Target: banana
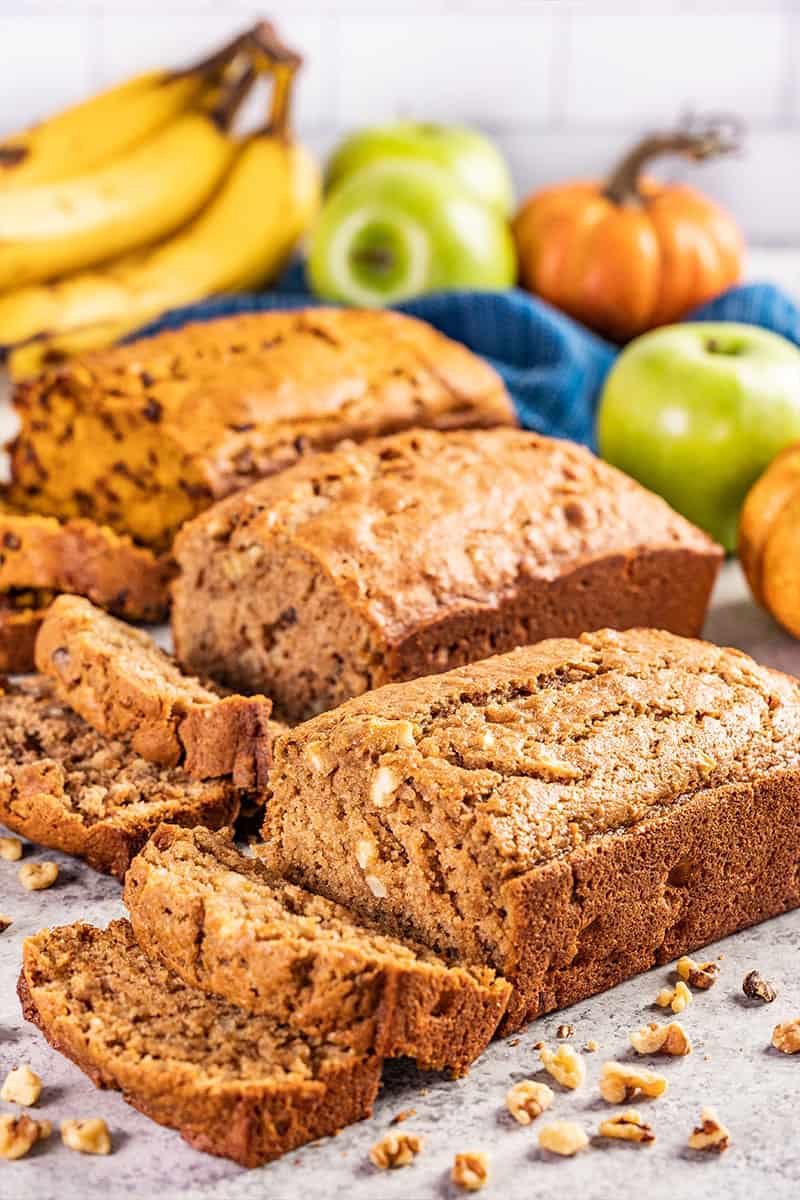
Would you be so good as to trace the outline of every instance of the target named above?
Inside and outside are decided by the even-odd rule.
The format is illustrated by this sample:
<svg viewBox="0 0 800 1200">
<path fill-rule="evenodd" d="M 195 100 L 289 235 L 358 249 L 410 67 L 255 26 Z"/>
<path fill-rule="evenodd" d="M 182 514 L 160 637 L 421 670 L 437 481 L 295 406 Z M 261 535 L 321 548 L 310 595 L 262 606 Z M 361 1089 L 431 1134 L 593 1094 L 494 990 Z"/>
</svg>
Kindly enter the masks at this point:
<svg viewBox="0 0 800 1200">
<path fill-rule="evenodd" d="M 173 119 L 198 99 L 204 87 L 203 75 L 192 73 L 177 76 L 165 71 L 153 71 L 141 75 L 54 116 L 41 124 L 0 142 L 0 191 L 49 183 L 86 171 L 126 151 Z"/>
<path fill-rule="evenodd" d="M 314 217 L 319 204 L 320 176 L 314 159 L 303 146 L 267 131 L 252 135 L 241 148 L 223 184 L 204 210 L 185 228 L 152 249 L 128 257 L 97 272 L 87 272 L 51 286 L 25 289 L 0 298 L 0 346 L 6 349 L 12 375 L 20 378 L 81 350 L 107 345 L 131 332 L 163 312 L 216 293 L 243 290 L 265 283 L 279 271 Z"/>
<path fill-rule="evenodd" d="M 45 280 L 116 256 L 160 238 L 177 228 L 202 207 L 220 181 L 233 156 L 233 143 L 210 113 L 192 112 L 182 115 L 150 139 L 109 164 L 76 178 L 30 188 L 0 192 L 0 290 Z"/>
</svg>

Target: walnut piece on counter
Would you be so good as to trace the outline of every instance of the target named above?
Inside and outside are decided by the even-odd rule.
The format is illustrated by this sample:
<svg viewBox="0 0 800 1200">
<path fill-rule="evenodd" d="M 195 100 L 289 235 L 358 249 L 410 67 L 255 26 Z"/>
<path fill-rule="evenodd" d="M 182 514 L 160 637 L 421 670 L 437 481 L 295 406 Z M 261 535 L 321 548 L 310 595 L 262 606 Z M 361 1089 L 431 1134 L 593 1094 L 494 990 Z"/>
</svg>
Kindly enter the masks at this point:
<svg viewBox="0 0 800 1200">
<path fill-rule="evenodd" d="M 52 1130 L 51 1122 L 44 1120 L 36 1120 L 26 1115 L 15 1117 L 10 1114 L 1 1114 L 0 1119 L 0 1158 L 11 1160 L 22 1158 L 30 1151 L 36 1142 L 48 1138 Z"/>
<path fill-rule="evenodd" d="M 751 970 L 744 978 L 742 985 L 743 992 L 749 999 L 758 1000 L 764 1003 L 771 1003 L 777 998 L 777 992 L 773 985 L 764 979 L 757 970 Z"/>
<path fill-rule="evenodd" d="M 53 862 L 47 861 L 25 863 L 19 870 L 19 880 L 28 891 L 42 890 L 48 888 L 54 884 L 58 876 L 58 866 Z"/>
<path fill-rule="evenodd" d="M 583 1082 L 585 1078 L 585 1065 L 578 1052 L 572 1047 L 566 1044 L 560 1044 L 555 1052 L 544 1046 L 539 1050 L 539 1056 L 545 1070 L 564 1087 L 572 1090 L 578 1088 Z"/>
<path fill-rule="evenodd" d="M 29 1106 L 35 1105 L 41 1095 L 42 1083 L 40 1077 L 24 1064 L 12 1069 L 7 1076 L 0 1090 L 0 1099 L 6 1102 Z"/>
<path fill-rule="evenodd" d="M 718 963 L 714 961 L 710 961 L 703 963 L 698 963 L 688 956 L 683 956 L 676 962 L 676 970 L 679 978 L 687 982 L 690 986 L 700 990 L 707 990 L 713 986 L 718 979 L 720 970 Z"/>
<path fill-rule="evenodd" d="M 13 919 L 5 914 L 0 913 L 0 933 L 4 932 L 13 923 Z"/>
<path fill-rule="evenodd" d="M 372 1146 L 369 1152 L 369 1158 L 373 1165 L 380 1169 L 393 1169 L 400 1168 L 410 1165 L 422 1148 L 422 1140 L 416 1133 L 388 1133 L 383 1139 Z"/>
<path fill-rule="evenodd" d="M 663 1054 L 673 1056 L 685 1056 L 692 1052 L 692 1043 L 687 1033 L 677 1021 L 664 1025 L 653 1022 L 630 1034 L 630 1041 L 633 1048 L 638 1054 Z"/>
<path fill-rule="evenodd" d="M 414 1108 L 402 1109 L 391 1118 L 390 1124 L 399 1124 L 417 1115 L 416 1109 Z"/>
<path fill-rule="evenodd" d="M 598 1130 L 599 1136 L 604 1137 L 629 1141 L 641 1144 L 653 1144 L 655 1137 L 651 1126 L 645 1122 L 638 1111 L 634 1109 L 629 1109 L 612 1117 L 604 1119 L 600 1124 Z"/>
<path fill-rule="evenodd" d="M 17 861 L 22 857 L 23 849 L 21 840 L 15 837 L 5 837 L 0 837 L 0 859 L 7 861 Z"/>
<path fill-rule="evenodd" d="M 589 1143 L 588 1135 L 573 1121 L 561 1120 L 542 1127 L 538 1137 L 539 1146 L 543 1149 L 555 1154 L 565 1157 L 570 1157 L 586 1148 Z"/>
<path fill-rule="evenodd" d="M 519 1124 L 528 1125 L 552 1105 L 554 1098 L 554 1093 L 546 1084 L 531 1080 L 523 1080 L 510 1088 L 506 1096 L 506 1105 L 510 1113 Z"/>
<path fill-rule="evenodd" d="M 575 1030 L 573 1024 L 560 1024 L 556 1031 L 556 1039 L 568 1039 L 574 1036 Z"/>
<path fill-rule="evenodd" d="M 667 1091 L 667 1080 L 662 1076 L 646 1069 L 614 1061 L 604 1063 L 599 1087 L 602 1098 L 609 1102 L 616 1104 L 629 1101 L 638 1093 L 651 1098 L 657 1098 Z"/>
<path fill-rule="evenodd" d="M 693 1149 L 700 1150 L 722 1152 L 728 1148 L 730 1140 L 730 1135 L 728 1130 L 720 1121 L 714 1109 L 705 1106 L 701 1111 L 700 1124 L 694 1128 L 688 1139 L 688 1146 Z"/>
<path fill-rule="evenodd" d="M 800 1017 L 778 1024 L 774 1027 L 771 1040 L 773 1047 L 786 1054 L 793 1054 L 800 1051 Z"/>
<path fill-rule="evenodd" d="M 108 1155 L 111 1151 L 112 1146 L 110 1134 L 106 1122 L 101 1118 L 90 1118 L 82 1120 L 69 1119 L 62 1122 L 60 1128 L 61 1135 L 64 1145 L 71 1149 L 82 1153 L 96 1155 Z"/>
<path fill-rule="evenodd" d="M 487 1182 L 489 1173 L 489 1163 L 488 1156 L 482 1151 L 467 1151 L 456 1154 L 451 1172 L 451 1179 L 453 1183 L 464 1190 L 471 1191 L 476 1191 L 482 1188 Z"/>
<path fill-rule="evenodd" d="M 675 1014 L 683 1011 L 691 1001 L 692 995 L 684 981 L 679 979 L 674 988 L 666 987 L 659 992 L 656 998 L 656 1004 L 661 1008 L 670 1007 Z"/>
</svg>

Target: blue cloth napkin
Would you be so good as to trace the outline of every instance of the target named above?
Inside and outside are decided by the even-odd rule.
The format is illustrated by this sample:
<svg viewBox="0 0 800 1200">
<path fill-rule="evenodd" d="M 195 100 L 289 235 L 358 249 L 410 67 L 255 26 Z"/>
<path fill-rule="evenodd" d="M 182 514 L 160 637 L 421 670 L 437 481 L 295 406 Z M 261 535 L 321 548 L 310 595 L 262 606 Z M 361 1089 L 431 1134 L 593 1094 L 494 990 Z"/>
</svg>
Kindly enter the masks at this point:
<svg viewBox="0 0 800 1200">
<path fill-rule="evenodd" d="M 503 375 L 523 427 L 593 446 L 595 413 L 603 381 L 619 350 L 574 321 L 528 293 L 516 289 L 502 292 L 451 292 L 426 295 L 397 306 L 399 310 L 426 320 L 447 335 L 462 342 L 489 361 Z M 734 288 L 690 314 L 687 319 L 702 321 L 737 321 L 769 328 L 800 345 L 800 310 L 788 296 L 772 284 L 755 284 Z M 306 289 L 301 263 L 296 264 L 272 292 L 225 296 L 168 313 L 135 336 L 179 327 L 190 320 L 203 320 L 242 312 L 304 307 L 317 302 Z"/>
</svg>

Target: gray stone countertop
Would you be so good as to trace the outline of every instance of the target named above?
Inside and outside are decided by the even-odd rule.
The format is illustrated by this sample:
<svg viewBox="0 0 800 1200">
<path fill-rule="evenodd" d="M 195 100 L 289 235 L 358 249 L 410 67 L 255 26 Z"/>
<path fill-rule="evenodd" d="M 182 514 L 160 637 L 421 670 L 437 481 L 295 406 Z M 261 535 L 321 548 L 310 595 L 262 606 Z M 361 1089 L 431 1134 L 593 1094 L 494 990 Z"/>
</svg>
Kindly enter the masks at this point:
<svg viewBox="0 0 800 1200">
<path fill-rule="evenodd" d="M 38 1112 L 54 1121 L 54 1136 L 22 1161 L 0 1163 L 1 1200 L 119 1200 L 123 1197 L 224 1200 L 443 1200 L 465 1195 L 448 1182 L 454 1152 L 481 1148 L 490 1156 L 490 1180 L 480 1195 L 488 1200 L 529 1200 L 560 1195 L 586 1200 L 641 1196 L 649 1200 L 788 1200 L 800 1196 L 800 1142 L 797 1137 L 800 1094 L 800 1056 L 784 1056 L 769 1047 L 773 1024 L 800 1015 L 800 913 L 790 914 L 712 945 L 703 957 L 722 955 L 720 980 L 709 992 L 698 992 L 681 1019 L 691 1033 L 695 1050 L 688 1058 L 653 1060 L 670 1080 L 666 1096 L 636 1104 L 658 1137 L 653 1147 L 597 1140 L 574 1159 L 556 1159 L 538 1151 L 536 1126 L 517 1126 L 505 1110 L 504 1095 L 513 1082 L 538 1075 L 537 1040 L 552 1041 L 561 1022 L 574 1024 L 576 1049 L 594 1038 L 599 1050 L 585 1054 L 587 1080 L 575 1093 L 558 1089 L 553 1109 L 541 1120 L 571 1118 L 592 1135 L 610 1108 L 599 1099 L 597 1083 L 604 1060 L 630 1057 L 628 1033 L 662 1013 L 652 1005 L 658 990 L 673 977 L 668 969 L 656 969 L 561 1013 L 541 1019 L 516 1038 L 493 1044 L 466 1078 L 455 1082 L 418 1072 L 406 1063 L 388 1064 L 373 1118 L 258 1170 L 248 1171 L 190 1149 L 175 1132 L 160 1128 L 126 1105 L 118 1093 L 97 1091 L 78 1069 L 49 1049 L 37 1031 L 22 1021 L 15 991 L 22 939 L 41 927 L 85 918 L 101 925 L 122 913 L 118 884 L 65 857 L 28 846 L 25 859 L 56 858 L 62 871 L 57 885 L 47 892 L 27 893 L 17 881 L 17 864 L 0 862 L 0 909 L 15 919 L 0 939 L 0 1078 L 15 1063 L 28 1063 L 45 1081 Z M 711 640 L 739 646 L 764 662 L 800 674 L 800 648 L 749 602 L 735 563 L 724 570 L 705 633 Z M 417 1113 L 400 1128 L 424 1135 L 425 1146 L 413 1167 L 389 1173 L 375 1171 L 367 1159 L 369 1147 L 388 1130 L 391 1116 L 410 1107 Z M 104 1116 L 113 1134 L 114 1150 L 108 1158 L 83 1157 L 62 1146 L 56 1129 L 63 1118 Z M 733 1135 L 729 1151 L 721 1156 L 690 1151 L 685 1143 L 703 1105 L 713 1105 Z M 755 967 L 779 989 L 773 1004 L 753 1008 L 740 991 L 744 974 Z"/>
</svg>

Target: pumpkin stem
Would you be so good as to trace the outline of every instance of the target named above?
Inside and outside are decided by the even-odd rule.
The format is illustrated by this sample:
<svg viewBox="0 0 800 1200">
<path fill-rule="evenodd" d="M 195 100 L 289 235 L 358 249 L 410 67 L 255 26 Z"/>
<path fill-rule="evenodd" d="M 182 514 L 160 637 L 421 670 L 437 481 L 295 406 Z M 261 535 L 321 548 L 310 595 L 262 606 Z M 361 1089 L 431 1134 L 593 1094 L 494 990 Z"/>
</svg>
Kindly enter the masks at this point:
<svg viewBox="0 0 800 1200">
<path fill-rule="evenodd" d="M 737 117 L 710 117 L 703 120 L 689 121 L 674 131 L 646 135 L 626 154 L 611 174 L 604 188 L 604 195 L 615 204 L 641 203 L 643 198 L 639 188 L 639 181 L 642 170 L 653 159 L 665 154 L 676 154 L 693 161 L 701 161 L 719 155 L 740 150 L 744 126 Z"/>
</svg>

